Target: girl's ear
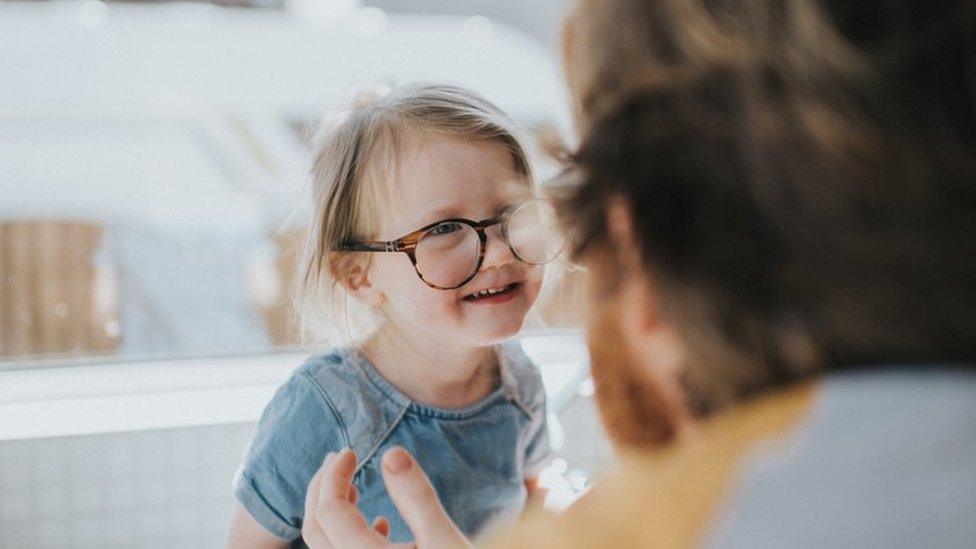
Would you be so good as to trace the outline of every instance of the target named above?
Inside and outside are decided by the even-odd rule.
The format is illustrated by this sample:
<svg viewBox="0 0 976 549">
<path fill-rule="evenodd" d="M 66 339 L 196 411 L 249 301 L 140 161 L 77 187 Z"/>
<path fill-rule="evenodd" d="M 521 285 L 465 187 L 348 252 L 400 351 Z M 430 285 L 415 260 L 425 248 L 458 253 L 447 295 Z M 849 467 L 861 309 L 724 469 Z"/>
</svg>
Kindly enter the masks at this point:
<svg viewBox="0 0 976 549">
<path fill-rule="evenodd" d="M 369 271 L 369 264 L 360 254 L 352 253 L 343 253 L 333 258 L 331 268 L 334 279 L 345 288 L 347 292 L 355 298 L 374 307 L 381 305 L 383 301 L 383 294 L 376 288 L 372 284 Z"/>
</svg>

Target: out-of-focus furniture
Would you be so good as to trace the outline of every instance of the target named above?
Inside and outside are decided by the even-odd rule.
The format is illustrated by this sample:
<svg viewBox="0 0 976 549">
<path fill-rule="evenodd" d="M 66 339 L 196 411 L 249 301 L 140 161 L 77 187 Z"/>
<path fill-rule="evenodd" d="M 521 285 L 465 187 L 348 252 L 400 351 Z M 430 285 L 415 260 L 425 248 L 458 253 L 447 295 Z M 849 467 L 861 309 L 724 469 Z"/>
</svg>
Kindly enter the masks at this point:
<svg viewBox="0 0 976 549">
<path fill-rule="evenodd" d="M 93 259 L 102 239 L 103 230 L 100 225 L 87 222 L 59 220 L 25 220 L 0 222 L 0 356 L 43 355 L 74 353 L 103 354 L 113 352 L 118 346 L 118 325 L 106 303 L 98 303 L 98 297 L 111 298 L 104 295 L 104 289 L 96 292 L 96 269 Z"/>
</svg>

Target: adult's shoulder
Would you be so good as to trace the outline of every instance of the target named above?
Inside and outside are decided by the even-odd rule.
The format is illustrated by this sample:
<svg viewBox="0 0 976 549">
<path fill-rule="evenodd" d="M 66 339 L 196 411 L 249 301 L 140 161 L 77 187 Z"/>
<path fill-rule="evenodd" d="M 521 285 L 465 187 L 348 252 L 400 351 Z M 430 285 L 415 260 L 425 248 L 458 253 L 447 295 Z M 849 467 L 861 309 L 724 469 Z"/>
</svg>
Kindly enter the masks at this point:
<svg viewBox="0 0 976 549">
<path fill-rule="evenodd" d="M 562 548 L 567 547 L 607 548 L 626 547 L 686 547 L 699 545 L 706 540 L 710 528 L 722 512 L 724 499 L 737 481 L 743 456 L 748 455 L 757 447 L 795 432 L 812 403 L 813 387 L 806 385 L 761 398 L 752 403 L 729 410 L 681 436 L 667 446 L 625 453 L 614 470 L 600 480 L 567 510 L 557 515 L 539 511 L 531 512 L 512 530 L 501 535 L 486 546 L 495 548 L 510 547 Z"/>
<path fill-rule="evenodd" d="M 515 527 L 489 539 L 485 546 L 493 549 L 528 547 L 543 549 L 581 547 L 594 548 L 641 547 L 686 547 L 694 544 L 684 544 L 679 541 L 685 539 L 684 532 L 678 533 L 670 521 L 687 519 L 688 515 L 684 507 L 675 507 L 675 502 L 663 503 L 662 484 L 659 479 L 652 487 L 648 482 L 651 471 L 645 463 L 628 463 L 603 478 L 569 508 L 557 515 L 538 509 L 530 510 Z"/>
</svg>

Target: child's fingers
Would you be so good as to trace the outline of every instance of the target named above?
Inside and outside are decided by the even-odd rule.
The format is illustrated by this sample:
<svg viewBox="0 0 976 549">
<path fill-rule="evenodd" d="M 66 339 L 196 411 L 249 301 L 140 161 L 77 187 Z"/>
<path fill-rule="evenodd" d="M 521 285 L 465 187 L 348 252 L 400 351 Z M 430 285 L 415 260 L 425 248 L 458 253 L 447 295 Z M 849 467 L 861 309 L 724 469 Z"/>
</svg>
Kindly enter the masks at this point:
<svg viewBox="0 0 976 549">
<path fill-rule="evenodd" d="M 389 524 L 388 520 L 384 517 L 380 516 L 375 519 L 372 524 L 373 529 L 378 533 L 385 538 L 388 538 L 389 534 Z"/>
<path fill-rule="evenodd" d="M 312 549 L 336 549 L 325 534 L 324 530 L 316 523 L 314 522 L 307 527 L 303 525 L 301 532 L 302 540 L 306 546 Z"/>
<path fill-rule="evenodd" d="M 407 451 L 399 446 L 386 451 L 381 461 L 382 476 L 389 495 L 402 517 L 413 534 L 418 546 L 464 547 L 471 546 L 445 512 L 429 479 Z"/>
<path fill-rule="evenodd" d="M 323 461 L 323 465 L 312 477 L 306 490 L 305 507 L 305 516 L 311 516 L 312 510 L 316 507 L 319 494 L 319 487 L 320 481 L 325 464 L 327 464 L 334 455 L 335 454 L 330 452 Z"/>
<path fill-rule="evenodd" d="M 325 533 L 332 547 L 338 548 L 357 547 L 374 547 L 384 543 L 383 539 L 367 525 L 366 520 L 353 502 L 355 491 L 351 491 L 351 480 L 356 464 L 355 454 L 350 449 L 345 449 L 326 461 L 320 471 L 318 495 L 313 511 L 316 522 Z"/>
<path fill-rule="evenodd" d="M 332 499 L 340 499 L 345 500 L 349 497 L 348 490 L 355 467 L 355 454 L 347 448 L 343 450 L 326 461 L 321 469 L 321 476 L 319 488 L 319 501 L 323 502 Z"/>
<path fill-rule="evenodd" d="M 348 492 L 347 499 L 351 504 L 356 505 L 358 500 L 358 494 L 356 488 L 351 483 L 348 488 Z"/>
<path fill-rule="evenodd" d="M 334 457 L 334 453 L 329 453 L 324 461 L 323 467 L 318 470 L 309 483 L 306 493 L 305 506 L 305 511 L 301 531 L 301 535 L 307 545 L 316 549 L 334 549 L 318 522 L 315 513 L 319 499 L 319 487 L 325 465 Z"/>
<path fill-rule="evenodd" d="M 538 477 L 531 477 L 524 480 L 528 495 L 526 506 L 529 507 L 543 507 L 549 490 L 540 486 Z"/>
<path fill-rule="evenodd" d="M 345 499 L 334 498 L 330 500 L 320 500 L 316 510 L 316 520 L 326 534 L 332 547 L 340 549 L 351 548 L 364 548 L 385 547 L 388 542 L 367 524 L 360 510 Z"/>
</svg>

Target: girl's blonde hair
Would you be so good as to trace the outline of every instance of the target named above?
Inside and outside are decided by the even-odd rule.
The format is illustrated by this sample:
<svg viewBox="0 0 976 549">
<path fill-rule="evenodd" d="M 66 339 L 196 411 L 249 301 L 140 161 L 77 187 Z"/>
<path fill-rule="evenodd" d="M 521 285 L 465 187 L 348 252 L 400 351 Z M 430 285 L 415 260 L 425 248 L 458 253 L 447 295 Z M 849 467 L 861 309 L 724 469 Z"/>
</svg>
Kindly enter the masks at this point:
<svg viewBox="0 0 976 549">
<path fill-rule="evenodd" d="M 378 327 L 378 318 L 369 308 L 350 299 L 341 282 L 343 274 L 357 261 L 366 261 L 364 268 L 368 268 L 368 254 L 332 250 L 339 243 L 370 238 L 377 229 L 381 202 L 389 202 L 389 174 L 394 173 L 407 131 L 427 131 L 497 144 L 506 148 L 511 154 L 516 172 L 529 184 L 532 180 L 528 157 L 518 138 L 517 124 L 493 103 L 470 91 L 448 85 L 414 85 L 399 88 L 382 97 L 360 98 L 353 106 L 322 127 L 316 138 L 312 174 L 314 211 L 298 273 L 295 297 L 303 341 L 311 343 L 351 342 Z"/>
</svg>

